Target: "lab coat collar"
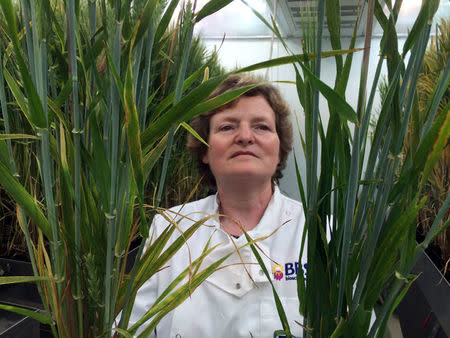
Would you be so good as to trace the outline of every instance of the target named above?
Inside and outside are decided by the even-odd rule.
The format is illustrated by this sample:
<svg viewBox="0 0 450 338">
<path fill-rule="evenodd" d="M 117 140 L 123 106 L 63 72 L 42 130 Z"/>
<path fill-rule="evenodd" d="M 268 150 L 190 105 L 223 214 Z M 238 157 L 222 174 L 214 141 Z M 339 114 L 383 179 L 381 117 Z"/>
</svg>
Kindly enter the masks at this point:
<svg viewBox="0 0 450 338">
<path fill-rule="evenodd" d="M 232 256 L 225 261 L 226 267 L 218 270 L 211 275 L 206 281 L 228 293 L 241 297 L 248 293 L 260 283 L 268 283 L 269 281 L 263 272 L 249 246 L 239 249 L 240 256 L 235 252 Z M 283 214 L 280 189 L 275 185 L 273 195 L 258 225 L 247 234 L 254 240 L 269 235 L 282 224 L 283 220 L 282 214 Z M 223 243 L 205 258 L 204 265 L 205 267 L 213 263 L 227 254 L 235 250 L 235 246 L 240 247 L 248 243 L 244 235 L 237 239 L 233 239 L 220 228 L 220 222 L 217 216 L 215 222 L 215 227 L 219 230 L 215 235 L 219 236 Z M 271 279 L 273 279 L 271 272 L 272 261 L 269 259 L 271 236 L 257 243 L 260 250 L 258 250 Z M 212 209 L 218 214 L 219 207 L 217 194 L 212 200 Z"/>
</svg>

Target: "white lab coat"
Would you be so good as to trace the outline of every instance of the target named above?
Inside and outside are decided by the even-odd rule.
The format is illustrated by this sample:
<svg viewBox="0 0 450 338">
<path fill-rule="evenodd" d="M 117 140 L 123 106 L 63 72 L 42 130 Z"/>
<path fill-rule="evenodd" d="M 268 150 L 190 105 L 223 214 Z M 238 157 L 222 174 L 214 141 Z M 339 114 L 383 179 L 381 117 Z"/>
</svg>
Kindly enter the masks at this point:
<svg viewBox="0 0 450 338">
<path fill-rule="evenodd" d="M 171 312 L 159 324 L 156 331 L 157 337 L 201 338 L 206 337 L 273 337 L 274 331 L 282 329 L 270 284 L 256 260 L 249 246 L 239 251 L 248 273 L 245 271 L 244 264 L 230 264 L 241 263 L 239 255 L 235 253 L 225 261 L 226 267 L 215 272 L 193 292 L 192 296 Z M 264 254 L 260 252 L 273 283 L 284 306 L 292 333 L 296 336 L 302 336 L 301 327 L 294 321 L 303 322 L 298 310 L 299 306 L 296 288 L 296 269 L 306 268 L 306 248 L 300 265 L 298 259 L 305 218 L 301 203 L 282 195 L 276 186 L 273 196 L 259 224 L 247 234 L 254 239 L 271 234 L 276 228 L 281 227 L 273 235 L 258 243 Z M 214 262 L 235 249 L 230 237 L 221 229 L 217 217 L 205 222 L 212 227 L 201 226 L 188 241 L 188 246 L 184 246 L 170 261 L 167 268 L 158 273 L 142 286 L 137 295 L 130 322 L 133 323 L 143 316 L 159 295 L 189 264 L 189 256 L 192 262 L 201 254 L 207 241 L 212 238 L 210 246 L 224 242 L 207 257 L 201 268 Z M 180 213 L 198 221 L 205 216 L 218 213 L 217 197 L 214 195 L 185 205 Z M 167 225 L 167 221 L 159 215 L 155 219 L 152 229 L 158 236 Z M 194 223 L 184 218 L 178 224 L 183 231 Z M 245 236 L 233 240 L 239 248 L 247 242 Z M 181 210 L 179 206 L 171 209 L 175 211 Z M 176 230 L 172 237 L 178 237 Z M 254 282 L 248 277 L 249 272 Z"/>
</svg>

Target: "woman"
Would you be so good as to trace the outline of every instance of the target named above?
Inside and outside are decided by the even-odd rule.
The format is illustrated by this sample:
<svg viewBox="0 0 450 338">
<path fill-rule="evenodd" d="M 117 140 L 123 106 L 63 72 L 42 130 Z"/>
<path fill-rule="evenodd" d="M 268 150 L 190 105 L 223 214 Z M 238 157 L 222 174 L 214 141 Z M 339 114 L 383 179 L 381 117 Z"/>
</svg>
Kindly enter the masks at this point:
<svg viewBox="0 0 450 338">
<path fill-rule="evenodd" d="M 304 216 L 301 204 L 282 195 L 277 186 L 292 146 L 292 128 L 289 118 L 289 111 L 275 86 L 239 75 L 232 75 L 211 96 L 215 96 L 230 90 L 253 84 L 259 84 L 236 100 L 218 109 L 198 117 L 192 121 L 192 127 L 208 142 L 209 148 L 193 137 L 189 138 L 188 147 L 198 159 L 200 170 L 208 183 L 217 193 L 204 199 L 173 208 L 174 212 L 187 216 L 186 218 L 178 217 L 178 224 L 182 231 L 206 215 L 221 214 L 207 222 L 208 226 L 201 226 L 188 241 L 187 245 L 172 258 L 167 269 L 162 270 L 139 290 L 133 310 L 131 321 L 139 319 L 150 307 L 156 298 L 187 265 L 201 254 L 207 242 L 211 239 L 210 246 L 223 243 L 205 259 L 204 268 L 247 242 L 243 230 L 252 238 L 269 237 L 258 243 L 266 268 L 272 275 L 273 283 L 282 301 L 293 335 L 300 336 L 301 328 L 295 321 L 300 322 L 296 285 L 297 272 L 303 265 L 297 261 L 303 229 Z M 156 330 L 157 337 L 273 337 L 275 331 L 282 329 L 275 305 L 271 286 L 248 246 L 235 253 L 225 262 L 227 266 L 215 272 L 193 292 L 189 298 L 161 321 Z M 153 228 L 157 236 L 168 224 L 164 217 L 155 217 Z"/>
</svg>

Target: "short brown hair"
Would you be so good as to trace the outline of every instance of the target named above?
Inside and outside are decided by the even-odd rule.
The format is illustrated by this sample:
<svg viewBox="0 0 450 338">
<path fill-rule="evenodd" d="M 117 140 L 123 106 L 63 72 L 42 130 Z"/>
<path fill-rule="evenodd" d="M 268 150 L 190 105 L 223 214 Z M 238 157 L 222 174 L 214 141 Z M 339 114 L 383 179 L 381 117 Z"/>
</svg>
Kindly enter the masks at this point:
<svg viewBox="0 0 450 338">
<path fill-rule="evenodd" d="M 251 85 L 258 85 L 241 95 L 248 97 L 263 96 L 269 104 L 275 113 L 276 130 L 280 141 L 280 161 L 272 178 L 273 182 L 278 183 L 279 179 L 283 176 L 281 171 L 286 167 L 287 158 L 292 148 L 293 137 L 292 134 L 292 125 L 289 117 L 290 113 L 288 106 L 281 96 L 279 90 L 272 85 L 247 75 L 231 75 L 211 94 L 210 99 L 228 91 Z M 216 189 L 216 182 L 208 164 L 203 163 L 202 159 L 207 153 L 208 147 L 189 133 L 187 146 L 191 153 L 197 158 L 200 174 L 204 177 L 204 181 L 212 188 Z M 216 109 L 198 116 L 191 121 L 191 127 L 199 134 L 201 138 L 208 142 L 210 127 L 210 119 L 216 113 L 234 106 L 239 98 Z"/>
</svg>

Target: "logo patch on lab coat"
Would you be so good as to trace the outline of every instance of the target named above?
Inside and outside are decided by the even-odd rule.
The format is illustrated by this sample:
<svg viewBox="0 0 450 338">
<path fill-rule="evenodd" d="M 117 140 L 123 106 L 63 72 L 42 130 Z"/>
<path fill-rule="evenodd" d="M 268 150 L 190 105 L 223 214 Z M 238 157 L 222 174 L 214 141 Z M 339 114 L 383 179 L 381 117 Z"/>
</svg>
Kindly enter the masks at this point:
<svg viewBox="0 0 450 338">
<path fill-rule="evenodd" d="M 299 265 L 299 263 L 297 262 L 287 262 L 283 266 L 279 264 L 273 265 L 272 270 L 275 279 L 278 281 L 282 280 L 284 276 L 285 281 L 286 280 L 297 280 L 297 276 L 299 269 L 300 269 L 304 270 L 302 271 L 304 275 L 306 274 L 306 270 L 307 264 Z"/>
<path fill-rule="evenodd" d="M 276 264 L 277 265 L 273 265 L 272 270 L 274 277 L 277 280 L 281 280 L 283 277 L 283 273 L 284 269 L 282 265 Z"/>
</svg>

